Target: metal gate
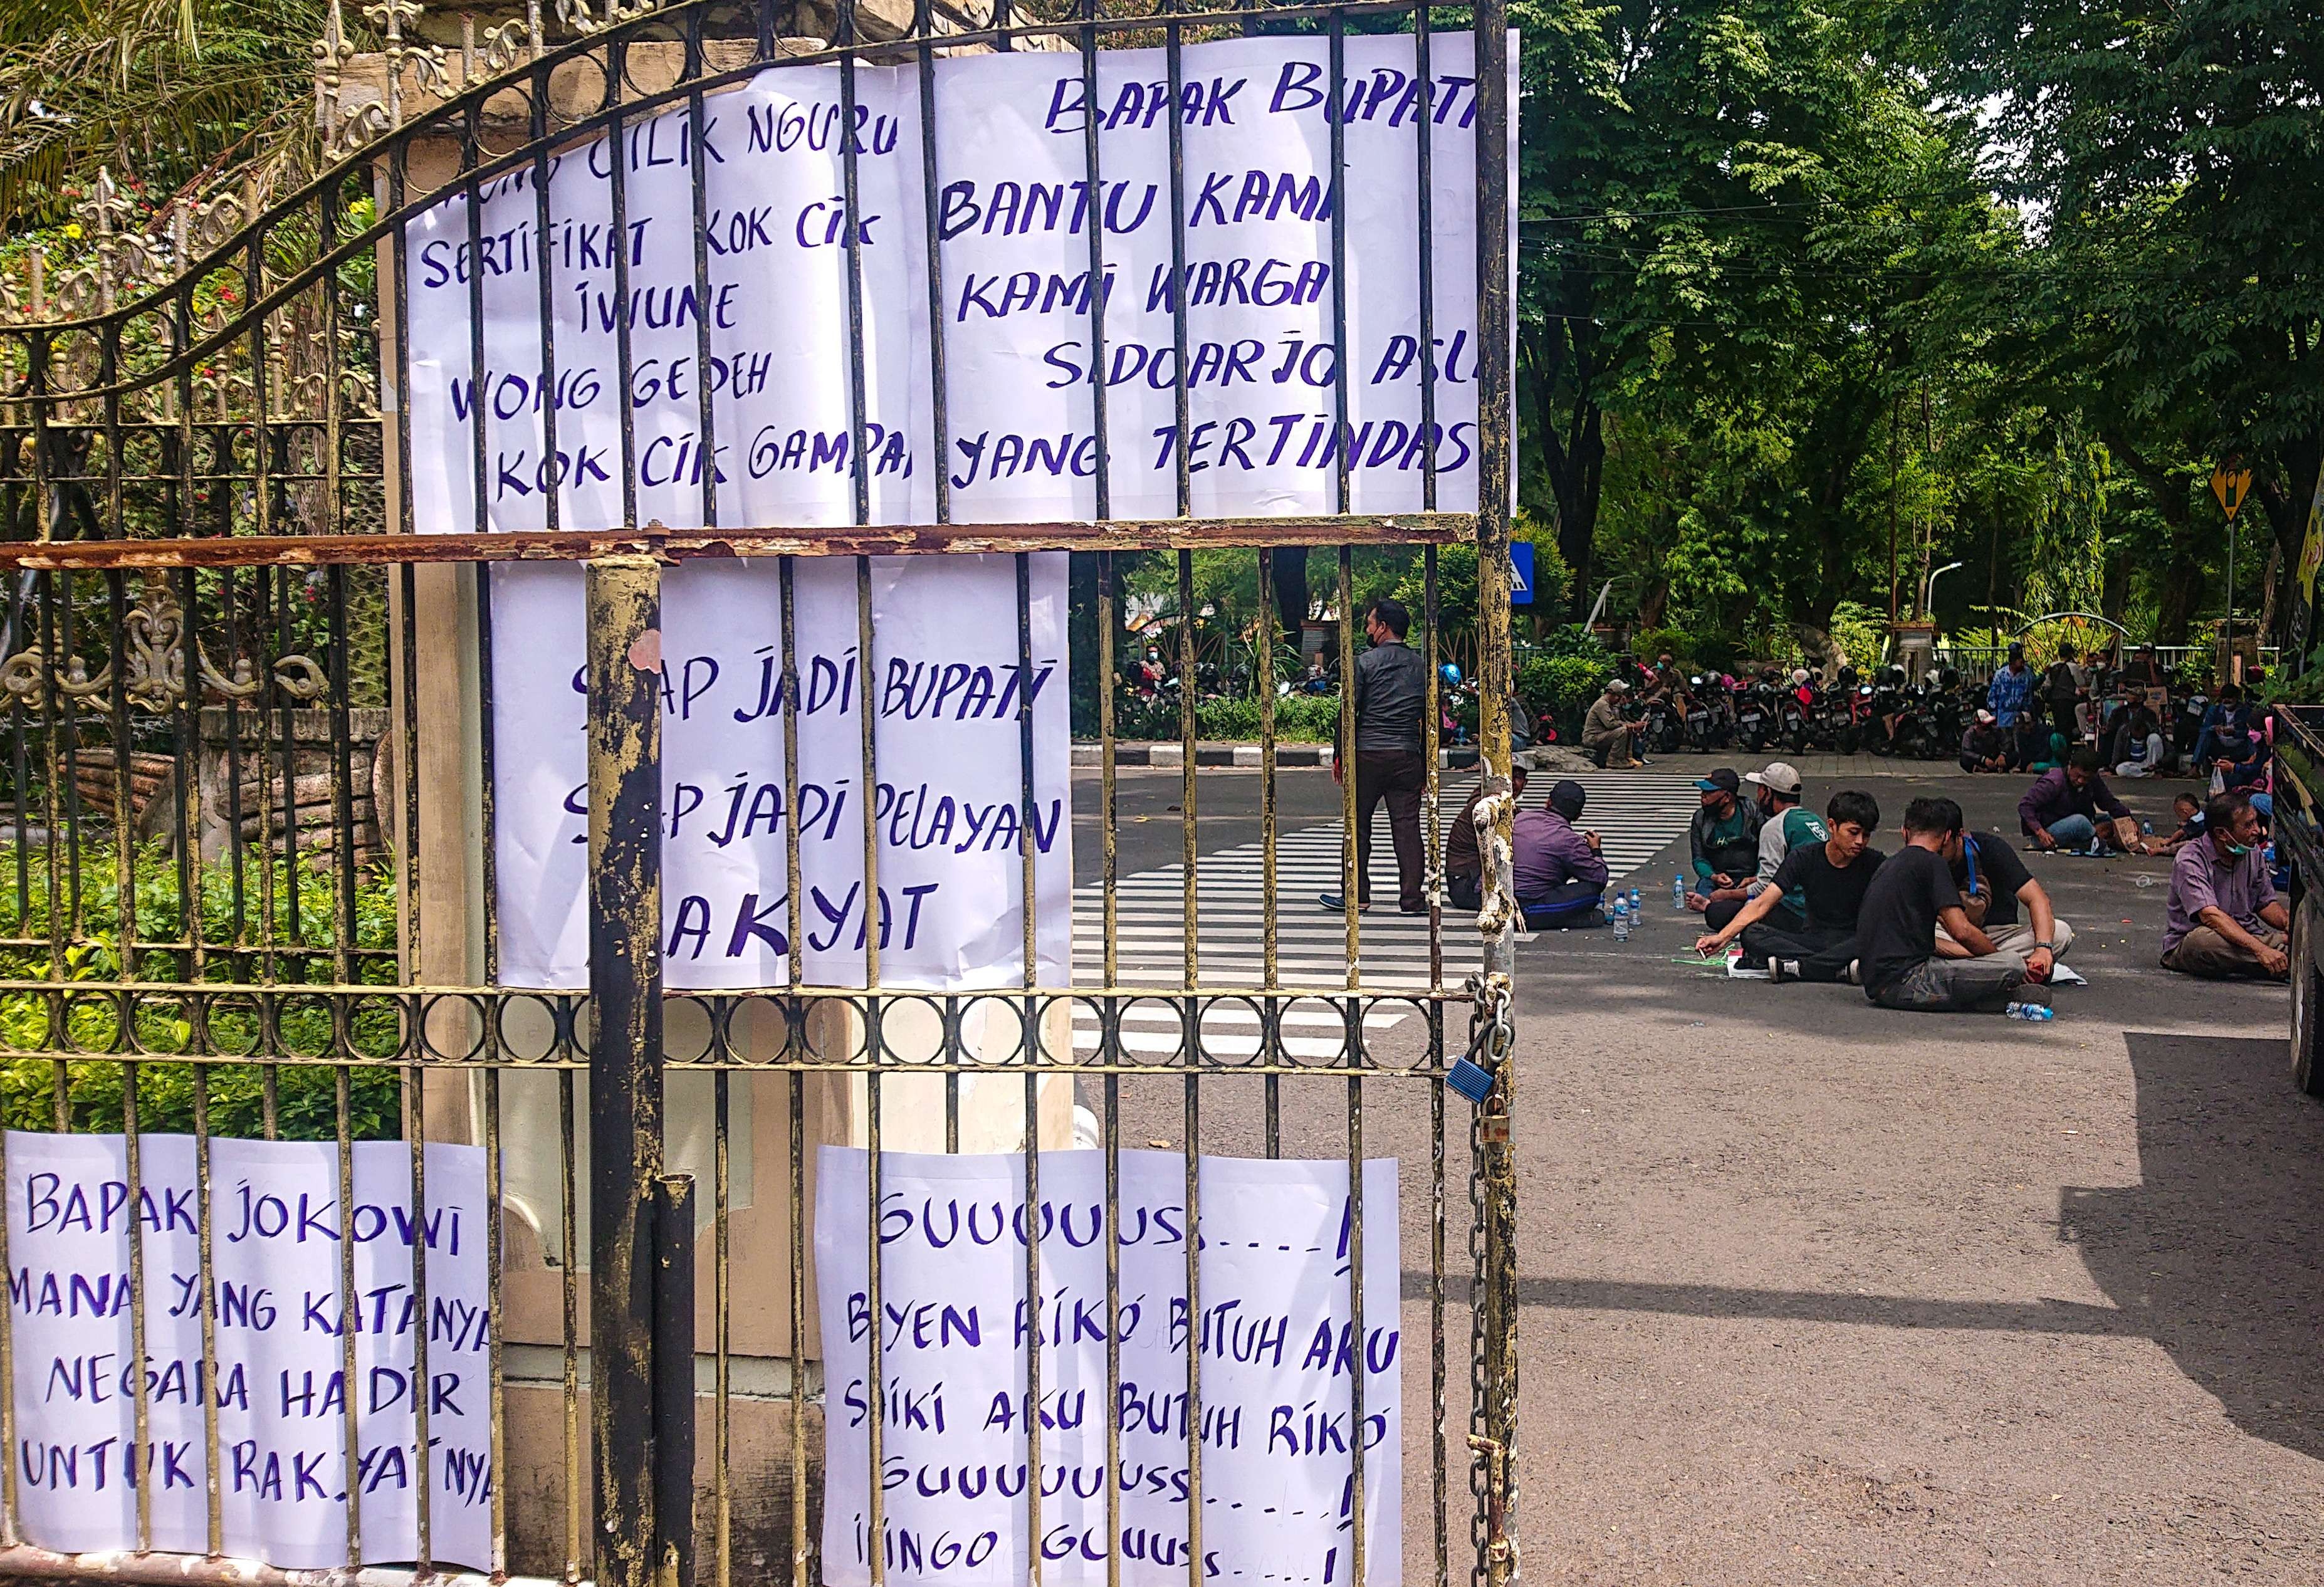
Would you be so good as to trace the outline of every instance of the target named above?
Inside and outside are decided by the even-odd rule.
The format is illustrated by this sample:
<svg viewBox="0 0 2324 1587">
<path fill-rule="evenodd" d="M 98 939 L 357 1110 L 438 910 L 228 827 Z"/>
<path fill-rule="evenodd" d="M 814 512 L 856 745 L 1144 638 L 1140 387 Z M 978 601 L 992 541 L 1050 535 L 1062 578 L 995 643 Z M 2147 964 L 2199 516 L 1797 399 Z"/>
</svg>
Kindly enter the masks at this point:
<svg viewBox="0 0 2324 1587">
<path fill-rule="evenodd" d="M 1427 1348 L 1407 1373 L 1406 1579 L 1515 1578 L 1515 1234 L 1505 797 L 1482 802 L 1487 907 L 1475 924 L 1445 918 L 1440 860 L 1438 546 L 1476 546 L 1475 658 L 1488 791 L 1508 786 L 1510 323 L 1507 162 L 1479 159 L 1479 513 L 1436 512 L 1433 444 L 1420 514 L 1355 515 L 1342 447 L 1333 515 L 1251 523 L 1195 515 L 1182 449 L 1177 517 L 1130 521 L 1093 521 L 954 527 L 939 483 L 936 522 L 898 529 L 869 520 L 861 402 L 853 414 L 853 525 L 722 524 L 706 484 L 703 530 L 562 528 L 518 533 L 415 534 L 409 405 L 407 220 L 569 148 L 783 66 L 837 66 L 846 105 L 860 65 L 915 68 L 963 51 L 1077 51 L 1090 85 L 1105 50 L 1164 47 L 1175 106 L 1185 45 L 1238 32 L 1327 37 L 1335 105 L 1349 36 L 1410 32 L 1419 57 L 1452 28 L 1474 36 L 1478 148 L 1507 144 L 1507 3 L 1185 5 L 836 1 L 557 7 L 485 29 L 385 0 L 364 55 L 337 13 L 315 55 L 337 164 L 300 190 L 175 206 L 147 226 L 108 185 L 89 197 L 80 259 L 29 255 L 0 281 L 0 665 L 9 828 L 0 842 L 0 1101 L 14 1130 L 122 1133 L 134 1205 L 145 1140 L 189 1134 L 198 1160 L 201 1352 L 217 1360 L 211 1153 L 227 1137 L 336 1141 L 344 1200 L 352 1204 L 351 1141 L 407 1141 L 412 1205 L 425 1213 L 429 1139 L 487 1149 L 493 1576 L 615 1584 L 819 1580 L 822 1380 L 813 1341 L 808 1144 L 833 1139 L 957 1151 L 983 1128 L 965 1097 L 1007 1080 L 1029 1189 L 1082 1108 L 1114 1189 L 1124 1140 L 1182 1153 L 1191 1205 L 1198 1153 L 1345 1158 L 1356 1240 L 1397 1244 L 1406 1325 Z M 1082 822 L 1096 835 L 1074 984 L 951 994 L 884 985 L 871 930 L 860 987 L 805 984 L 796 821 L 788 826 L 790 984 L 712 993 L 662 986 L 660 577 L 690 558 L 779 558 L 786 623 L 800 558 L 853 558 L 862 593 L 875 556 L 1014 554 L 1024 632 L 1026 558 L 1065 549 L 1094 606 L 1093 729 Z M 1339 673 L 1353 677 L 1356 578 L 1373 546 L 1425 545 L 1418 645 L 1428 657 L 1425 928 L 1382 975 L 1354 901 L 1355 779 L 1338 789 L 1343 913 L 1320 961 L 1286 936 L 1274 587 L 1283 548 L 1330 548 Z M 549 559 L 587 568 L 588 984 L 543 992 L 501 985 L 495 813 L 491 584 L 495 565 Z M 1258 768 L 1244 783 L 1214 785 L 1198 725 L 1194 623 L 1176 623 L 1178 775 L 1151 803 L 1182 830 L 1176 865 L 1122 875 L 1124 776 L 1116 728 L 1128 563 L 1158 557 L 1190 617 L 1197 554 L 1243 546 L 1256 573 Z M 16 1298 L 0 1325 L 9 1433 L 0 1497 L 0 1573 L 267 1582 L 306 1576 L 225 1556 L 217 1412 L 207 1412 L 208 1555 L 155 1550 L 150 1480 L 137 1490 L 134 1551 L 52 1554 L 24 1529 Z M 366 1567 L 360 1502 L 346 1504 L 346 1573 L 385 1582 L 433 1574 L 426 1404 L 414 1407 L 418 1558 Z M 1357 1162 L 1393 1155 L 1428 1188 L 1404 1228 L 1363 1227 Z M 1220 955 L 1209 885 L 1257 872 L 1257 943 Z M 1255 782 L 1256 844 L 1225 860 L 1204 849 L 1202 822 Z M 146 1359 L 143 1248 L 128 1241 L 132 1357 Z M 1463 1053 L 1499 1068 L 1478 1108 L 1443 1084 Z M 1131 917 L 1160 895 L 1182 924 L 1175 954 Z M 1332 220 L 1332 257 L 1418 241 L 1348 236 L 1343 206 Z M 859 661 L 867 695 L 881 638 L 861 594 Z M 1030 823 L 1021 826 L 1028 965 L 1034 963 Z M 154 1386 L 125 1372 L 140 1444 Z M 1038 1352 L 1028 1394 L 1028 1460 L 1038 1469 Z M 1413 119 L 1425 192 L 1437 120 Z M 945 434 L 942 331 L 928 368 Z M 1189 336 L 1183 292 L 1172 306 L 1181 368 Z M 1202 1441 L 1190 1424 L 1186 1462 L 1200 1496 Z M 877 786 L 868 710 L 861 776 Z"/>
</svg>

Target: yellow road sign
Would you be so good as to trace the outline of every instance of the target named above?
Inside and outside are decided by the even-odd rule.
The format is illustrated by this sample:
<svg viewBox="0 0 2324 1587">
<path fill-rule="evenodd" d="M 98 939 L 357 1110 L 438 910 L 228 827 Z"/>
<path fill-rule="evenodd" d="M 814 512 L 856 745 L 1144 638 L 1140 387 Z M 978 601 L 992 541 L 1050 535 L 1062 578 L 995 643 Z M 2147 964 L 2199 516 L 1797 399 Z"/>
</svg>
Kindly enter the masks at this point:
<svg viewBox="0 0 2324 1587">
<path fill-rule="evenodd" d="M 2230 469 L 2222 466 L 2211 475 L 2211 486 L 2224 511 L 2227 520 L 2232 522 L 2247 494 L 2252 477 L 2249 468 Z"/>
</svg>

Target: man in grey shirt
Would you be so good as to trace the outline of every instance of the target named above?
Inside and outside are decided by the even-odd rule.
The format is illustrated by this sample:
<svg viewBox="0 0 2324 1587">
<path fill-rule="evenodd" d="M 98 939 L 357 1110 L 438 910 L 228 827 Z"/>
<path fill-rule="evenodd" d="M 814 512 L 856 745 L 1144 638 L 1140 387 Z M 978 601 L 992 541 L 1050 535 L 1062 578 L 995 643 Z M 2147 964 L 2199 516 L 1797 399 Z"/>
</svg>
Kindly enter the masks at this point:
<svg viewBox="0 0 2324 1587">
<path fill-rule="evenodd" d="M 1409 627 L 1409 614 L 1398 601 L 1383 598 L 1368 613 L 1366 632 L 1370 645 L 1354 664 L 1354 741 L 1352 756 L 1356 809 L 1357 904 L 1360 910 L 1371 905 L 1370 853 L 1375 808 L 1386 800 L 1397 867 L 1400 911 L 1410 915 L 1427 911 L 1423 889 L 1424 857 L 1418 810 L 1425 782 L 1422 725 L 1427 690 L 1425 660 L 1404 642 Z M 1322 895 L 1324 909 L 1342 911 L 1345 898 L 1335 893 Z M 1334 752 L 1334 781 L 1349 773 L 1344 756 Z"/>
</svg>

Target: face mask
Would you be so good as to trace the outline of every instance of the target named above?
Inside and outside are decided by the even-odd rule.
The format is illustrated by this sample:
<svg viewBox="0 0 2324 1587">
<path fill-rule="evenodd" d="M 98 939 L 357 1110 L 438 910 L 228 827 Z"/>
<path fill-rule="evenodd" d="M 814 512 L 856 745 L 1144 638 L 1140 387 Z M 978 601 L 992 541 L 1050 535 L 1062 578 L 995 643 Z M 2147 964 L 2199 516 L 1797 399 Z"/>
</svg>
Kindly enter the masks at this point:
<svg viewBox="0 0 2324 1587">
<path fill-rule="evenodd" d="M 2230 857 L 2240 858 L 2252 852 L 2250 846 L 2230 841 L 2226 844 L 2226 853 Z"/>
</svg>

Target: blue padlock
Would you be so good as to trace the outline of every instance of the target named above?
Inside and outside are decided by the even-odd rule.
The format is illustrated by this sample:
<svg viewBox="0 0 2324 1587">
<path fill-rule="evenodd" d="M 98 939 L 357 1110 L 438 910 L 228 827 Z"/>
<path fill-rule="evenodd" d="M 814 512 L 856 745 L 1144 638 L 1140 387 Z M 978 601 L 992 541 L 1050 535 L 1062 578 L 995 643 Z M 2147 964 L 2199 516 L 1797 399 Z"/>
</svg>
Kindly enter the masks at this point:
<svg viewBox="0 0 2324 1587">
<path fill-rule="evenodd" d="M 1449 1088 L 1475 1104 L 1481 1105 L 1491 1093 L 1496 1079 L 1495 1075 L 1464 1056 L 1456 1060 L 1445 1076 L 1445 1083 Z"/>
</svg>

